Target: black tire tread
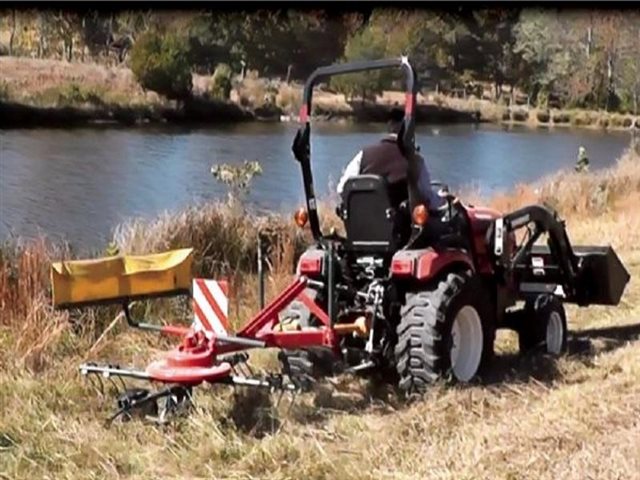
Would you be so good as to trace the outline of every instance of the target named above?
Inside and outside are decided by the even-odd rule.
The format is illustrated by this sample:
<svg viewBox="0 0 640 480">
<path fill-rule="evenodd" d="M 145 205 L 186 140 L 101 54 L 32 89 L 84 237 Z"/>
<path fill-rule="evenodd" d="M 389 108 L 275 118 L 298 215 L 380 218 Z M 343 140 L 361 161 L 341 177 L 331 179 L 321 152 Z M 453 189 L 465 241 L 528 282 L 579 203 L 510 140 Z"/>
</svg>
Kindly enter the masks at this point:
<svg viewBox="0 0 640 480">
<path fill-rule="evenodd" d="M 422 393 L 430 385 L 446 374 L 449 367 L 448 349 L 445 344 L 448 337 L 447 313 L 451 304 L 465 288 L 475 288 L 477 285 L 470 273 L 449 273 L 434 289 L 407 294 L 405 305 L 401 308 L 401 320 L 397 327 L 398 340 L 395 349 L 396 365 L 399 376 L 399 388 L 407 394 Z M 485 335 L 485 345 L 481 367 L 485 365 L 492 355 L 496 329 L 484 325 L 488 320 L 487 311 L 481 306 L 479 312 L 482 318 Z"/>
<path fill-rule="evenodd" d="M 534 300 L 530 300 L 525 303 L 524 310 L 526 314 L 520 323 L 517 329 L 520 353 L 526 353 L 538 350 L 544 350 L 546 347 L 546 323 L 550 315 L 554 310 L 559 312 L 562 318 L 566 335 L 567 328 L 566 321 L 566 314 L 562 302 L 556 295 L 550 294 L 542 294 L 537 296 Z M 562 349 L 566 350 L 566 338 Z"/>
</svg>

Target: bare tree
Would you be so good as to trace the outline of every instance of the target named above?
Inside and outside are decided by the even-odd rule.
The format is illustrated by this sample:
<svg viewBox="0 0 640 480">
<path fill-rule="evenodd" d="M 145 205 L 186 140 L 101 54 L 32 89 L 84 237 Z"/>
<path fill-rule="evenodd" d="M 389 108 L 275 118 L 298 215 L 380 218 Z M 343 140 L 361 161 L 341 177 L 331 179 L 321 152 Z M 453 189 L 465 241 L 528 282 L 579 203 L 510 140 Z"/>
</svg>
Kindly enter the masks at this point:
<svg viewBox="0 0 640 480">
<path fill-rule="evenodd" d="M 14 49 L 13 51 L 14 42 L 16 34 L 17 26 L 16 9 L 12 9 L 11 12 L 11 28 L 9 42 L 9 55 L 14 55 Z"/>
<path fill-rule="evenodd" d="M 619 25 L 621 41 L 619 52 L 620 56 L 619 67 L 616 71 L 614 80 L 626 98 L 630 99 L 632 112 L 637 115 L 640 111 L 640 13 L 629 13 Z"/>
<path fill-rule="evenodd" d="M 58 11 L 52 15 L 52 21 L 57 34 L 63 42 L 63 57 L 65 57 L 67 61 L 72 61 L 73 59 L 74 36 L 81 27 L 81 21 L 77 14 L 73 12 Z"/>
</svg>

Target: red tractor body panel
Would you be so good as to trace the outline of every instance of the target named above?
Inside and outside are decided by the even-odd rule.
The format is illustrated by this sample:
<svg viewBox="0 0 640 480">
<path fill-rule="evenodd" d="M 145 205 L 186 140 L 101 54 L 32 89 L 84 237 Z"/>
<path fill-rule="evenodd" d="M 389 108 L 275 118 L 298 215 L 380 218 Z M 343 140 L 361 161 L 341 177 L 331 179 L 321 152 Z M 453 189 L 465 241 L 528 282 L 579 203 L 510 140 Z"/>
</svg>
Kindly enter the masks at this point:
<svg viewBox="0 0 640 480">
<path fill-rule="evenodd" d="M 415 250 L 405 250 L 397 252 L 392 259 L 391 269 L 393 277 L 410 277 L 420 280 L 427 280 L 435 277 L 450 266 L 456 265 L 466 267 L 472 270 L 476 270 L 476 263 L 478 273 L 489 274 L 493 272 L 491 260 L 486 241 L 487 230 L 496 219 L 502 216 L 498 211 L 483 207 L 465 207 L 470 225 L 474 253 L 477 257 L 475 263 L 471 253 L 458 249 L 446 249 L 438 250 L 430 248 Z"/>
<path fill-rule="evenodd" d="M 486 237 L 487 231 L 490 225 L 498 218 L 503 215 L 499 212 L 490 208 L 465 206 L 470 222 L 473 239 L 473 244 L 477 258 L 478 269 L 479 273 L 491 274 L 493 272 L 492 265 L 489 256 L 490 253 L 487 248 Z"/>
<path fill-rule="evenodd" d="M 448 249 L 439 251 L 429 248 L 425 249 L 413 250 L 405 250 L 397 252 L 393 257 L 391 265 L 392 276 L 400 278 L 403 277 L 412 277 L 419 280 L 427 280 L 435 277 L 448 266 L 459 265 L 474 270 L 473 262 L 470 256 L 466 252 L 455 249 Z"/>
</svg>

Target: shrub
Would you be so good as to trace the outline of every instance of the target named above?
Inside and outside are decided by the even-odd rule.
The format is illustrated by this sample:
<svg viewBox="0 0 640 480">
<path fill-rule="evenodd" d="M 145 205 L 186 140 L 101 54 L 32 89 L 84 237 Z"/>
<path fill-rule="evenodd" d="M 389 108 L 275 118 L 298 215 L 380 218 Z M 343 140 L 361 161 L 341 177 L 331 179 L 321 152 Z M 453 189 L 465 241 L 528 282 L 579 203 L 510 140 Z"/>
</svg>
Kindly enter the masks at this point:
<svg viewBox="0 0 640 480">
<path fill-rule="evenodd" d="M 238 94 L 240 97 L 240 103 L 244 106 L 249 106 L 258 107 L 263 105 L 269 91 L 269 87 L 264 79 L 254 79 L 247 76 L 237 88 Z"/>
<path fill-rule="evenodd" d="M 571 119 L 571 123 L 576 126 L 590 126 L 596 121 L 596 117 L 588 112 L 584 111 L 579 111 L 575 113 Z"/>
<path fill-rule="evenodd" d="M 538 122 L 543 123 L 548 123 L 550 119 L 550 114 L 548 110 L 537 111 L 537 118 Z"/>
<path fill-rule="evenodd" d="M 632 117 L 625 116 L 616 114 L 611 116 L 611 125 L 615 127 L 619 127 L 630 128 L 633 126 L 634 121 Z"/>
<path fill-rule="evenodd" d="M 211 96 L 224 100 L 230 99 L 229 98 L 232 87 L 232 79 L 233 73 L 231 67 L 228 65 L 223 63 L 218 65 L 215 70 L 212 79 L 210 91 Z"/>
<path fill-rule="evenodd" d="M 143 88 L 155 91 L 171 99 L 183 99 L 190 96 L 192 88 L 192 79 L 190 65 L 188 59 L 188 44 L 186 39 L 171 33 L 161 34 L 153 32 L 146 32 L 133 46 L 130 59 L 131 69 Z"/>
<path fill-rule="evenodd" d="M 219 164 L 211 166 L 211 172 L 215 179 L 227 186 L 229 190 L 228 195 L 228 201 L 230 206 L 238 207 L 245 198 L 250 188 L 253 178 L 262 173 L 262 168 L 259 162 L 255 161 L 246 161 L 241 165 Z"/>
<path fill-rule="evenodd" d="M 623 125 L 624 117 L 618 114 L 612 114 L 610 118 L 610 125 L 613 127 L 622 127 Z"/>
<path fill-rule="evenodd" d="M 569 123 L 570 119 L 570 117 L 568 113 L 564 112 L 553 112 L 552 117 L 553 123 L 558 124 L 562 124 Z"/>
<path fill-rule="evenodd" d="M 523 122 L 528 120 L 529 114 L 526 110 L 521 110 L 517 109 L 512 111 L 512 118 L 514 121 Z"/>
</svg>

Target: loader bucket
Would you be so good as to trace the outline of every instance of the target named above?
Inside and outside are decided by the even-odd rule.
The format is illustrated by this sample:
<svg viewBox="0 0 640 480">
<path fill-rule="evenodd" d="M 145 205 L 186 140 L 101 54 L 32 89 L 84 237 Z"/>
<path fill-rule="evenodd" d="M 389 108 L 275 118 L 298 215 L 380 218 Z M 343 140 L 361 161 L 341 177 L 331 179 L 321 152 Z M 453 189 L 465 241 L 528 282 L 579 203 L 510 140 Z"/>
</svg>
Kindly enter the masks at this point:
<svg viewBox="0 0 640 480">
<path fill-rule="evenodd" d="M 585 304 L 618 305 L 626 286 L 630 279 L 629 274 L 612 247 L 588 246 L 576 246 L 573 251 L 581 263 L 580 271 L 577 283 L 580 289 L 579 295 Z"/>
<path fill-rule="evenodd" d="M 630 279 L 629 274 L 612 247 L 608 246 L 574 246 L 572 250 L 578 261 L 579 268 L 575 275 L 574 282 L 576 291 L 574 295 L 564 300 L 585 306 L 593 304 L 606 305 L 618 305 L 623 294 L 625 288 Z M 540 265 L 544 265 L 544 277 L 549 283 L 561 282 L 558 265 L 551 253 L 549 247 L 544 245 L 534 245 L 531 250 L 531 256 L 543 260 Z M 529 274 L 525 278 L 530 281 L 535 281 L 540 278 Z"/>
<path fill-rule="evenodd" d="M 189 293 L 192 279 L 191 270 L 193 258 L 193 249 L 187 248 L 155 254 L 138 256 L 116 256 L 90 260 L 79 260 L 56 262 L 51 265 L 51 279 L 54 307 L 59 308 L 95 304 L 115 303 L 151 297 L 169 296 Z"/>
</svg>

